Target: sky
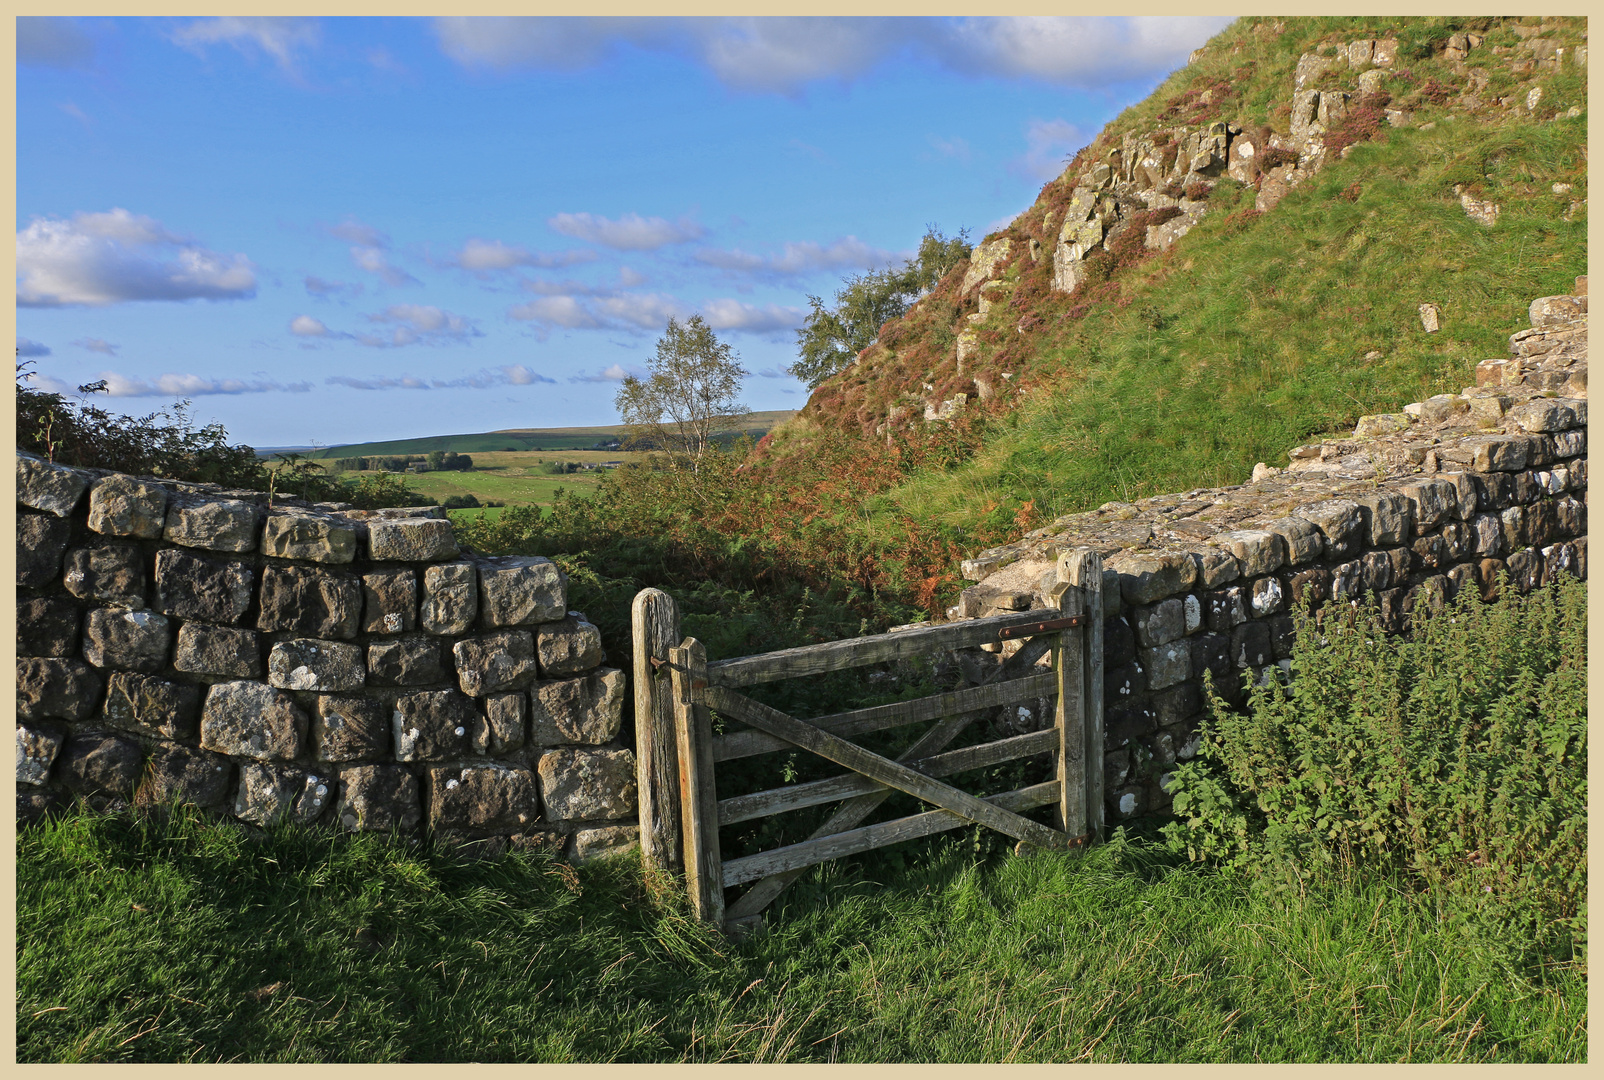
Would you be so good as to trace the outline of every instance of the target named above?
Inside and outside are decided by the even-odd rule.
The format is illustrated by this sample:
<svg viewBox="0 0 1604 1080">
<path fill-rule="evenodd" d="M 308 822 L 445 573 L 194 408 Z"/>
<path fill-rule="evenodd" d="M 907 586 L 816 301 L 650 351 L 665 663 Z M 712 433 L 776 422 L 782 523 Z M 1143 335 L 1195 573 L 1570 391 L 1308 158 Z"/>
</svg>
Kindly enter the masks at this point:
<svg viewBox="0 0 1604 1080">
<path fill-rule="evenodd" d="M 105 380 L 100 406 L 140 416 L 187 397 L 199 423 L 223 422 L 233 440 L 263 446 L 309 446 L 514 428 L 615 424 L 619 380 L 643 372 L 668 319 L 702 315 L 748 369 L 742 401 L 755 410 L 800 408 L 807 388 L 786 372 L 812 295 L 830 302 L 845 278 L 907 259 L 929 225 L 976 239 L 1011 220 L 1120 109 L 1141 99 L 1230 19 L 1213 17 L 859 18 L 39 18 L 17 18 L 17 345 L 42 387 L 75 396 L 79 385 Z"/>
</svg>

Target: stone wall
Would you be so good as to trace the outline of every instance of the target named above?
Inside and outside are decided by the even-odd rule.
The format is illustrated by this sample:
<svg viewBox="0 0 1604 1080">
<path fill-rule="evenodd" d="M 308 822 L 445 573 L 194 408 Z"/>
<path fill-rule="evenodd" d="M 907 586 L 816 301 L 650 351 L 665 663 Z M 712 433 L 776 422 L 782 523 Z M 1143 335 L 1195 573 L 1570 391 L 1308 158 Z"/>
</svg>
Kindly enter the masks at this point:
<svg viewBox="0 0 1604 1080">
<path fill-rule="evenodd" d="M 1575 295 L 1539 298 L 1530 305 L 1531 326 L 1510 336 L 1510 356 L 1478 364 L 1475 386 L 1405 406 L 1400 413 L 1362 417 L 1353 436 L 1294 448 L 1284 469 L 1261 463 L 1248 484 L 1159 496 L 1063 517 L 1011 544 L 985 551 L 962 564 L 963 575 L 974 582 L 948 616 L 961 619 L 1046 606 L 1057 554 L 1081 546 L 1105 556 L 1105 786 L 1108 822 L 1168 810 L 1168 773 L 1197 751 L 1204 671 L 1230 700 L 1242 701 L 1245 681 L 1273 677 L 1276 666 L 1289 671 L 1296 609 L 1307 600 L 1316 606 L 1374 601 L 1391 629 L 1401 629 L 1417 606 L 1437 611 L 1464 588 L 1492 595 L 1500 572 L 1522 593 L 1565 573 L 1586 578 L 1586 278 L 1578 278 Z M 964 674 L 977 683 L 1019 645 L 964 657 Z M 1011 732 L 1047 725 L 1047 702 L 997 718 Z"/>
<path fill-rule="evenodd" d="M 350 831 L 402 831 L 489 850 L 546 845 L 579 859 L 634 843 L 636 804 L 634 754 L 620 743 L 625 674 L 605 667 L 601 635 L 582 613 L 567 610 L 567 579 L 553 562 L 539 557 L 486 558 L 459 549 L 450 521 L 435 507 L 359 512 L 344 504 L 310 505 L 257 493 L 58 466 L 21 451 L 17 455 L 18 815 L 28 821 L 77 796 L 101 808 L 176 801 L 219 811 L 260 827 L 288 820 Z"/>
</svg>

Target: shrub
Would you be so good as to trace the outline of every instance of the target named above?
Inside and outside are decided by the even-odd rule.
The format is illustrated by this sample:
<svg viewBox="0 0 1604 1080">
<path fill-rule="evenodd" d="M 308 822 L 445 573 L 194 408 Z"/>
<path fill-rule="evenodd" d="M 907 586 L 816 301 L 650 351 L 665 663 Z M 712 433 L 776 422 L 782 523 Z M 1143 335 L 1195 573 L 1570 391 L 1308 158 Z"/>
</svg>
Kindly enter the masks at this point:
<svg viewBox="0 0 1604 1080">
<path fill-rule="evenodd" d="M 447 496 L 440 504 L 443 508 L 448 509 L 479 508 L 482 504 L 472 493 Z"/>
<path fill-rule="evenodd" d="M 1245 713 L 1232 712 L 1211 688 L 1200 759 L 1179 766 L 1172 789 L 1178 821 L 1164 828 L 1171 846 L 1193 857 L 1302 877 L 1336 863 L 1384 865 L 1425 886 L 1450 890 L 1475 900 L 1485 930 L 1550 956 L 1584 945 L 1586 886 L 1586 585 L 1567 577 L 1554 586 L 1488 605 L 1470 588 L 1440 617 L 1416 616 L 1407 638 L 1384 634 L 1376 609 L 1327 608 L 1318 623 L 1305 617 L 1296 644 L 1291 687 L 1275 679 L 1251 691 Z"/>
</svg>

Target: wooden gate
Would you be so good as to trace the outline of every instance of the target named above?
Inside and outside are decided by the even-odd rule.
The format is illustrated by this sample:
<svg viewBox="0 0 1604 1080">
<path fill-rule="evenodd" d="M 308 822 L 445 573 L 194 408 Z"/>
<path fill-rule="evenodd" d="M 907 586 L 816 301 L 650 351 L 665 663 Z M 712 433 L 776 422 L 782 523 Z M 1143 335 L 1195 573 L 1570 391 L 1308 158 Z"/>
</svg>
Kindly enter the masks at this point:
<svg viewBox="0 0 1604 1080">
<path fill-rule="evenodd" d="M 679 635 L 677 610 L 671 598 L 656 589 L 641 592 L 634 603 L 634 668 L 642 851 L 648 867 L 683 872 L 693 909 L 699 919 L 727 928 L 748 924 L 810 865 L 978 822 L 1033 847 L 1060 849 L 1086 843 L 1102 826 L 1102 564 L 1098 554 L 1082 549 L 1059 556 L 1053 593 L 1058 608 L 1006 614 L 707 663 L 702 643 Z M 737 692 L 734 688 L 1011 640 L 1025 643 L 982 686 L 805 720 L 791 717 Z M 719 800 L 715 778 L 716 763 L 799 747 L 851 770 L 844 775 Z M 805 841 L 726 862 L 720 856 L 718 827 L 839 800 L 842 805 Z M 951 751 L 944 748 L 990 708 L 1036 698 L 1057 699 L 1052 728 Z M 1044 753 L 1056 757 L 1056 779 L 1017 790 L 977 798 L 935 778 Z M 850 741 L 851 736 L 917 723 L 931 723 L 929 729 L 893 762 Z M 938 809 L 886 822 L 860 825 L 893 790 L 906 792 Z M 1055 804 L 1058 829 L 1029 820 L 1020 811 Z M 710 709 L 750 726 L 714 736 Z M 754 885 L 725 910 L 725 889 Z M 1050 649 L 1052 672 L 1028 673 Z"/>
</svg>

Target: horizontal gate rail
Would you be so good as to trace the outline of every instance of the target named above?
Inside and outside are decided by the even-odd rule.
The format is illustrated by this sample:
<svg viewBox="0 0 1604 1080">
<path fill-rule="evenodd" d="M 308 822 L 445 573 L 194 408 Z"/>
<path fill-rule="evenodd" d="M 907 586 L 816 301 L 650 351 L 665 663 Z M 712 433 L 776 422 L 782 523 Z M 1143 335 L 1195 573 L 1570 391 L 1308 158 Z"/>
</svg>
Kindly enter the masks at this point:
<svg viewBox="0 0 1604 1080">
<path fill-rule="evenodd" d="M 999 640 L 999 631 L 1043 622 L 1043 611 L 1027 611 L 838 641 L 713 662 L 707 666 L 710 685 L 734 687 L 847 669 L 948 650 L 971 647 Z"/>
<path fill-rule="evenodd" d="M 969 818 L 944 810 L 936 810 L 809 840 L 727 862 L 723 866 L 725 886 L 732 887 L 789 871 L 798 871 L 815 864 L 974 824 Z M 1055 803 L 1060 799 L 1060 782 L 1055 780 L 1006 793 L 985 797 L 984 802 L 1006 812 L 1021 811 Z"/>
<path fill-rule="evenodd" d="M 1068 845 L 1066 835 L 916 772 L 847 741 L 723 687 L 711 686 L 693 692 L 693 701 L 746 722 L 845 767 L 1014 838 L 1045 849 L 1062 849 Z M 711 816 L 716 830 L 716 805 Z"/>
<path fill-rule="evenodd" d="M 723 826 L 887 789 L 883 786 L 857 773 L 851 774 L 720 800 L 718 804 L 718 824 Z M 1058 736 L 1054 729 L 1041 731 L 973 746 L 903 763 L 909 768 L 928 776 L 940 777 L 1057 750 Z"/>
<path fill-rule="evenodd" d="M 907 701 L 849 711 L 808 720 L 812 726 L 845 737 L 868 733 L 954 714 L 1036 698 L 1053 697 L 1057 692 L 1056 676 L 1049 672 Z M 793 744 L 760 731 L 737 731 L 715 737 L 713 741 L 713 761 L 720 762 L 790 748 Z"/>
</svg>

